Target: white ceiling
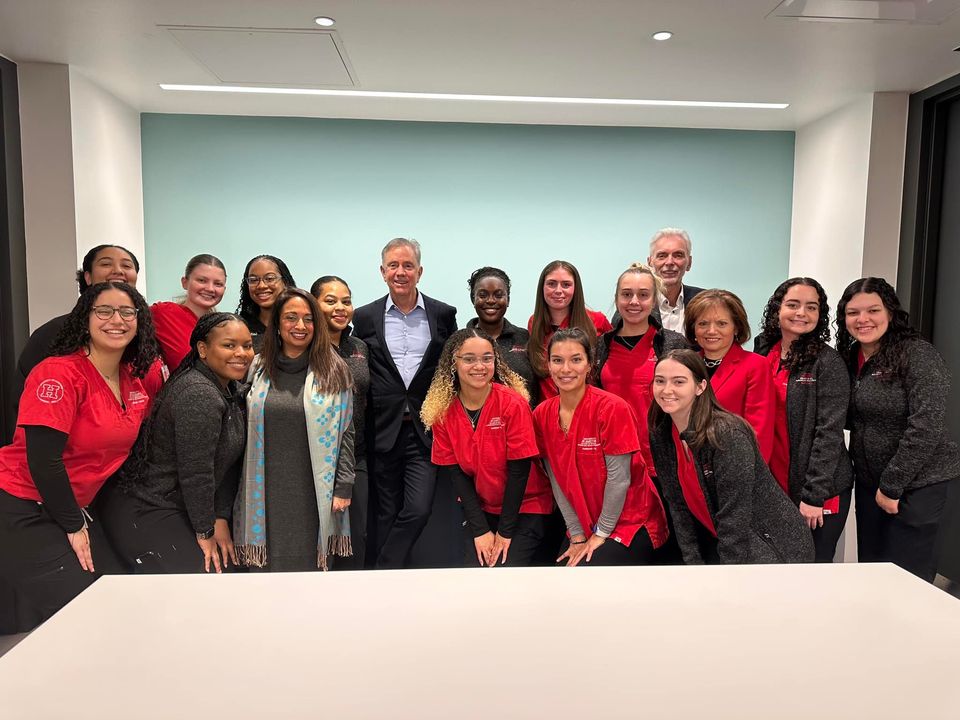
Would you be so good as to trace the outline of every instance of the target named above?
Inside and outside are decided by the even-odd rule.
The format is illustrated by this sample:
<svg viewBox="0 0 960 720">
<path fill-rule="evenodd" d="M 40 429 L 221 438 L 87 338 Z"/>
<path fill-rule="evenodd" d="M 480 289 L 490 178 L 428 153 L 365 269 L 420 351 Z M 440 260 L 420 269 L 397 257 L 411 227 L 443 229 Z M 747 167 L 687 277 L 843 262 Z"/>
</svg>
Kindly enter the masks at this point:
<svg viewBox="0 0 960 720">
<path fill-rule="evenodd" d="M 936 25 L 804 22 L 768 16 L 779 0 L 0 0 L 0 53 L 17 62 L 41 61 L 69 64 L 134 107 L 145 112 L 200 113 L 528 123 L 794 129 L 868 92 L 919 90 L 960 72 L 960 13 Z M 313 29 L 317 14 L 336 18 L 336 37 L 358 89 L 453 93 L 773 102 L 790 102 L 787 110 L 752 110 L 533 105 L 427 100 L 179 93 L 161 91 L 158 82 L 216 84 L 217 79 L 162 26 Z M 649 35 L 664 28 L 676 33 L 672 40 L 658 44 Z"/>
</svg>

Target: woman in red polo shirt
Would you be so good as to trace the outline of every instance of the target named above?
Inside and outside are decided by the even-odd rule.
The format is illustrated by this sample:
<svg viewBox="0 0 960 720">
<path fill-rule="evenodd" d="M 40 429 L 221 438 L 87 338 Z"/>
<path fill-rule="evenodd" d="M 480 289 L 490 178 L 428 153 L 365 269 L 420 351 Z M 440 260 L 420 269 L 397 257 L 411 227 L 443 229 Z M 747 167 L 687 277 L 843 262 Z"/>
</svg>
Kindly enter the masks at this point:
<svg viewBox="0 0 960 720">
<path fill-rule="evenodd" d="M 595 347 L 596 337 L 613 329 L 607 318 L 602 313 L 586 309 L 580 276 L 575 266 L 565 261 L 557 260 L 548 264 L 543 270 L 538 281 L 534 312 L 528 322 L 529 339 L 528 352 L 531 364 L 540 384 L 540 400 L 558 395 L 557 388 L 552 379 L 546 356 L 546 348 L 552 334 L 560 329 L 579 328 L 590 338 L 591 347 Z"/>
<path fill-rule="evenodd" d="M 721 407 L 745 419 L 755 432 L 762 457 L 769 463 L 773 449 L 776 394 L 766 359 L 741 347 L 751 336 L 746 312 L 739 297 L 726 290 L 712 289 L 699 292 L 686 307 L 684 318 L 687 339 L 698 346 L 708 372 L 711 387 Z"/>
<path fill-rule="evenodd" d="M 652 563 L 654 551 L 666 541 L 668 531 L 662 503 L 650 479 L 641 455 L 637 424 L 629 405 L 619 397 L 591 386 L 587 382 L 593 366 L 593 349 L 590 336 L 577 328 L 556 331 L 548 346 L 551 375 L 560 394 L 543 402 L 534 410 L 534 421 L 543 464 L 552 484 L 555 497 L 567 526 L 570 543 L 557 560 L 573 567 L 583 561 L 596 565 L 636 565 Z"/>
<path fill-rule="evenodd" d="M 538 455 L 529 400 L 523 379 L 506 365 L 492 337 L 479 328 L 468 328 L 455 333 L 447 340 L 421 411 L 425 426 L 433 431 L 432 462 L 439 467 L 439 479 L 453 482 L 465 515 L 465 557 L 467 566 L 531 565 L 544 539 L 547 518 L 554 508 L 551 490 L 542 474 L 531 472 L 531 459 Z"/>
<path fill-rule="evenodd" d="M 85 290 L 54 343 L 51 356 L 39 363 L 27 377 L 20 403 L 17 428 L 12 444 L 0 449 L 0 548 L 0 575 L 33 607 L 41 621 L 52 615 L 104 573 L 122 570 L 89 506 L 108 477 L 121 466 L 134 442 L 150 402 L 142 380 L 156 360 L 157 348 L 149 309 L 140 294 L 125 282 L 103 282 Z"/>
</svg>

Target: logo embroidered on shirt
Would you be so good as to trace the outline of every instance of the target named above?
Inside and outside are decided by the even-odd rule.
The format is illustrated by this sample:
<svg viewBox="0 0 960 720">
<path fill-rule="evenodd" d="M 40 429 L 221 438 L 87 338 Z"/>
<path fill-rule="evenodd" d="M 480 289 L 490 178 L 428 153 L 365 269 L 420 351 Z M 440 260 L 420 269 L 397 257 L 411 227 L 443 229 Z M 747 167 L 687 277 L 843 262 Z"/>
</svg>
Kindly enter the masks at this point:
<svg viewBox="0 0 960 720">
<path fill-rule="evenodd" d="M 47 404 L 53 404 L 62 400 L 64 393 L 64 389 L 61 383 L 54 379 L 46 379 L 38 385 L 36 393 L 38 400 Z"/>
<path fill-rule="evenodd" d="M 515 345 L 510 348 L 509 352 L 526 353 L 526 347 L 521 345 Z"/>
<path fill-rule="evenodd" d="M 145 402 L 149 399 L 146 394 L 138 390 L 134 390 L 129 393 L 128 397 L 127 404 L 132 405 L 136 405 Z"/>
<path fill-rule="evenodd" d="M 489 429 L 494 430 L 502 429 L 505 425 L 502 420 L 502 418 L 498 416 L 498 417 L 491 418 L 487 426 L 485 426 Z"/>
<path fill-rule="evenodd" d="M 817 381 L 816 377 L 810 373 L 801 373 L 797 378 L 796 382 L 800 384 L 815 384 Z"/>
<path fill-rule="evenodd" d="M 598 438 L 592 437 L 587 437 L 580 440 L 578 444 L 578 448 L 582 450 L 594 450 L 600 447 L 600 442 Z"/>
</svg>

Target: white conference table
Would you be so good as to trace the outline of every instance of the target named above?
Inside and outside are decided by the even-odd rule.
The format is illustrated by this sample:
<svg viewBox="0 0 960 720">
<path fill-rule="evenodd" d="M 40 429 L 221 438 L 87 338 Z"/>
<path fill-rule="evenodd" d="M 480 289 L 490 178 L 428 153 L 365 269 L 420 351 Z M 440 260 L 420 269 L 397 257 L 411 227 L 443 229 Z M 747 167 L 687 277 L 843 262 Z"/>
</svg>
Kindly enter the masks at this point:
<svg viewBox="0 0 960 720">
<path fill-rule="evenodd" d="M 485 569 L 203 576 L 130 576 L 103 578 L 0 659 L 0 718 L 190 718 L 230 720 L 276 718 L 484 718 L 725 718 L 773 720 L 783 718 L 960 718 L 960 601 L 891 565 L 838 564 L 825 566 Z"/>
</svg>

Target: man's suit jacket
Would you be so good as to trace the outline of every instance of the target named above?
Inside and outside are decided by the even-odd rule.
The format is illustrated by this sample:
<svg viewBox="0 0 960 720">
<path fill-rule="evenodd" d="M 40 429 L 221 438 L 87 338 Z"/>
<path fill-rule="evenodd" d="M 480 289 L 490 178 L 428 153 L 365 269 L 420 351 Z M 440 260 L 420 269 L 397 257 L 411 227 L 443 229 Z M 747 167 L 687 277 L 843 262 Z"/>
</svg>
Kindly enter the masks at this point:
<svg viewBox="0 0 960 720">
<path fill-rule="evenodd" d="M 421 406 L 431 383 L 444 343 L 456 329 L 456 308 L 423 295 L 424 304 L 429 324 L 431 339 L 418 370 L 407 389 L 385 341 L 384 322 L 387 296 L 358 308 L 353 317 L 353 335 L 364 341 L 369 349 L 370 382 L 368 416 L 371 422 L 369 439 L 375 452 L 387 452 L 395 445 L 403 420 L 404 409 L 408 406 L 417 433 L 426 446 L 430 448 L 431 440 L 424 428 L 419 416 Z"/>
<path fill-rule="evenodd" d="M 703 291 L 703 288 L 701 288 L 684 284 L 683 286 L 684 308 L 685 310 L 694 296 Z M 652 316 L 656 318 L 657 322 L 662 326 L 662 322 L 661 318 L 659 305 L 655 305 L 651 313 Z M 683 330 L 679 334 L 684 335 Z"/>
</svg>

